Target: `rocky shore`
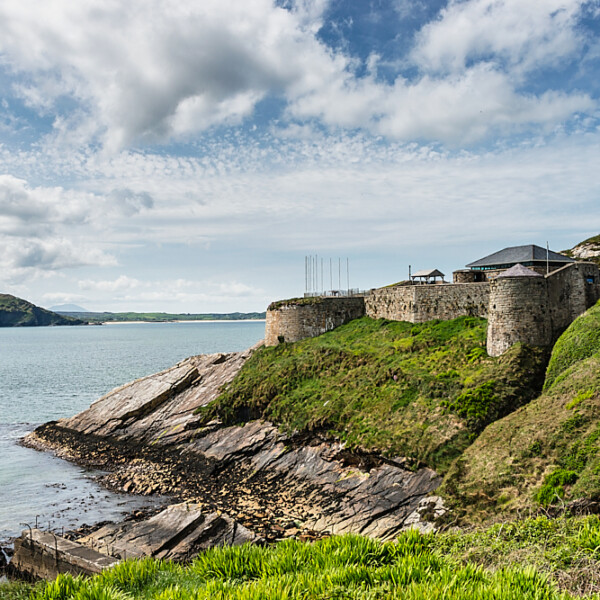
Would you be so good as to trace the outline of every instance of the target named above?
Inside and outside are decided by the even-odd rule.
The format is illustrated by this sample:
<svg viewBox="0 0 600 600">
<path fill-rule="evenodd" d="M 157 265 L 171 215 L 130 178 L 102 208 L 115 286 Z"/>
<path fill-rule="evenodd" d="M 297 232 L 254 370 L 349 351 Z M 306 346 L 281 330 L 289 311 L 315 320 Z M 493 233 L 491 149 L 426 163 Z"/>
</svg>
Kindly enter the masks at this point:
<svg viewBox="0 0 600 600">
<path fill-rule="evenodd" d="M 316 434 L 311 436 L 283 433 L 269 422 L 254 420 L 236 427 L 226 427 L 215 421 L 203 426 L 196 409 L 210 403 L 236 375 L 255 348 L 239 353 L 194 356 L 170 369 L 117 388 L 74 417 L 42 425 L 24 440 L 25 445 L 42 450 L 49 450 L 66 459 L 106 470 L 101 482 L 114 490 L 145 495 L 157 494 L 169 496 L 173 504 L 191 506 L 205 520 L 225 519 L 235 529 L 244 530 L 243 540 L 270 542 L 288 537 L 311 539 L 327 535 L 352 532 L 385 539 L 392 538 L 406 526 L 432 527 L 426 520 L 443 512 L 440 500 L 431 494 L 440 483 L 440 477 L 430 469 L 410 469 L 402 458 L 391 459 L 371 454 L 347 451 L 343 445 Z M 110 531 L 108 546 L 125 545 L 116 528 Z M 225 543 L 223 535 L 215 537 L 214 544 Z M 137 553 L 128 541 L 130 555 Z M 180 557 L 194 549 L 193 543 Z"/>
</svg>

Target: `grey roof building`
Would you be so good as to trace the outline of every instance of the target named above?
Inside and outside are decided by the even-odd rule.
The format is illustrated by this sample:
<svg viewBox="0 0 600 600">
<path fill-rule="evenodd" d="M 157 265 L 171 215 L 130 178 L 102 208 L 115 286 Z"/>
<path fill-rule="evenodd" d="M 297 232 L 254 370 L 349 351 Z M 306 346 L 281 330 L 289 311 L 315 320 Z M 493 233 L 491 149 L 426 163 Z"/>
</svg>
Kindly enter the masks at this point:
<svg viewBox="0 0 600 600">
<path fill-rule="evenodd" d="M 531 244 L 521 246 L 509 247 L 473 262 L 466 265 L 469 269 L 483 271 L 508 269 L 518 264 L 528 267 L 533 267 L 546 268 L 547 262 L 551 270 L 555 270 L 567 264 L 575 262 L 572 258 L 566 256 L 546 249 L 536 245 Z"/>
</svg>

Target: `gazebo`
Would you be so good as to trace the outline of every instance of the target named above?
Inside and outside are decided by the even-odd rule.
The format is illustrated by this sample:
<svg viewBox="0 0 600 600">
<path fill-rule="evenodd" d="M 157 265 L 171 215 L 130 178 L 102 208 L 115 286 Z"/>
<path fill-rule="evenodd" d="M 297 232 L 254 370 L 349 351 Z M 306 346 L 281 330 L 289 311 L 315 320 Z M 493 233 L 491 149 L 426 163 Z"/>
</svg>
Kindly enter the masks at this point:
<svg viewBox="0 0 600 600">
<path fill-rule="evenodd" d="M 417 284 L 426 284 L 437 283 L 438 276 L 443 282 L 444 275 L 442 272 L 436 269 L 432 269 L 430 270 L 424 270 L 418 271 L 410 276 L 411 282 Z"/>
</svg>

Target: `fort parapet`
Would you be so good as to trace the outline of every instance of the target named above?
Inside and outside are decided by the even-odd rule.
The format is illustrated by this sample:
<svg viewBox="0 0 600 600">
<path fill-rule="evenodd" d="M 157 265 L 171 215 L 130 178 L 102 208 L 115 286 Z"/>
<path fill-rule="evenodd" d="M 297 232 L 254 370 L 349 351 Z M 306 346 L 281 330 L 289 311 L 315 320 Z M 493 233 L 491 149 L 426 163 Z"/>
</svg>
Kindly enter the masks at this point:
<svg viewBox="0 0 600 600">
<path fill-rule="evenodd" d="M 533 346 L 546 347 L 552 345 L 573 320 L 600 299 L 600 287 L 598 267 L 592 263 L 572 263 L 546 275 L 528 276 L 510 275 L 508 271 L 490 282 L 490 305 L 487 338 L 487 351 L 490 356 L 499 356 L 515 343 L 520 342 Z"/>
<path fill-rule="evenodd" d="M 381 318 L 415 323 L 424 322 L 435 319 L 447 320 L 463 316 L 477 316 L 486 317 L 488 312 L 490 287 L 488 282 L 483 283 L 457 284 L 411 285 L 393 286 L 371 290 L 370 294 L 365 299 L 365 305 L 366 315 L 376 319 Z"/>
<path fill-rule="evenodd" d="M 269 306 L 266 315 L 265 345 L 272 346 L 284 342 L 295 342 L 307 338 L 316 336 L 331 330 L 354 319 L 364 316 L 365 312 L 365 305 L 363 297 L 315 297 L 286 300 L 273 303 Z"/>
<path fill-rule="evenodd" d="M 284 342 L 293 342 L 327 332 L 353 319 L 363 316 L 418 323 L 436 319 L 447 320 L 463 316 L 488 317 L 487 351 L 490 356 L 498 356 L 518 341 L 533 346 L 549 347 L 574 319 L 600 299 L 600 275 L 597 264 L 580 262 L 568 264 L 546 275 L 524 268 L 507 270 L 491 281 L 468 283 L 409 285 L 401 285 L 375 289 L 365 296 L 296 299 L 274 303 L 267 309 L 265 344 L 269 346 Z"/>
</svg>

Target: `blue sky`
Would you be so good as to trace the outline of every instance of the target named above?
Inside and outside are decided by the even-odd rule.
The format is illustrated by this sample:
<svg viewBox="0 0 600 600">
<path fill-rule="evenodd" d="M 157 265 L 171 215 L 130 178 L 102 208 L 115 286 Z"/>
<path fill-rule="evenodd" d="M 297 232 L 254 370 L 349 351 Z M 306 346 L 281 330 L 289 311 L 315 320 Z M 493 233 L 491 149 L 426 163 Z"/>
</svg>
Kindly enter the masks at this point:
<svg viewBox="0 0 600 600">
<path fill-rule="evenodd" d="M 446 273 L 505 246 L 534 243 L 561 250 L 600 232 L 600 109 L 600 1 L 556 0 L 364 0 L 83 0 L 5 0 L 0 6 L 0 290 L 48 306 L 72 301 L 91 310 L 162 310 L 172 312 L 218 312 L 263 310 L 270 300 L 304 293 L 304 255 L 349 259 L 351 287 L 371 288 L 406 278 L 409 269 L 439 268 Z"/>
</svg>

